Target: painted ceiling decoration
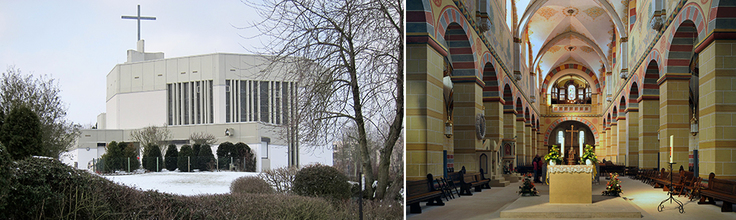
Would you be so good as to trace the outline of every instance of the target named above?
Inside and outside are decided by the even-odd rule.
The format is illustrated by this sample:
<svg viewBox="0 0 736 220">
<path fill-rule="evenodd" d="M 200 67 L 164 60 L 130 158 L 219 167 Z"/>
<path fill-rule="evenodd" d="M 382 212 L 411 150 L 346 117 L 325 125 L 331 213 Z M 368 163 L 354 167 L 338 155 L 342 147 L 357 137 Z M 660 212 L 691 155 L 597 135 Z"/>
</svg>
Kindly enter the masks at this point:
<svg viewBox="0 0 736 220">
<path fill-rule="evenodd" d="M 618 39 L 627 37 L 627 31 L 625 23 L 629 4 L 627 0 L 513 0 L 516 9 L 515 14 L 518 19 L 518 28 L 513 31 L 515 36 L 527 36 L 530 43 L 533 60 L 531 68 L 546 73 L 557 67 L 566 63 L 578 63 L 591 67 L 595 67 L 597 78 L 602 79 L 606 73 L 612 70 L 612 59 L 615 55 L 615 43 Z"/>
</svg>

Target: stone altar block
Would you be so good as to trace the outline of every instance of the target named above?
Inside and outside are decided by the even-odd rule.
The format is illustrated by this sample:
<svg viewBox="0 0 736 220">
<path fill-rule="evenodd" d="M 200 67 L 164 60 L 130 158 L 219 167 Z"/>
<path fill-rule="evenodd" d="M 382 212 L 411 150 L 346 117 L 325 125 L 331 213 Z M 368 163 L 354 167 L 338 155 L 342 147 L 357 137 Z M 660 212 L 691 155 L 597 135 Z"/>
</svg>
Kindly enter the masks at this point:
<svg viewBox="0 0 736 220">
<path fill-rule="evenodd" d="M 549 203 L 592 204 L 592 175 L 594 167 L 591 165 L 552 165 L 548 166 L 549 185 Z"/>
</svg>

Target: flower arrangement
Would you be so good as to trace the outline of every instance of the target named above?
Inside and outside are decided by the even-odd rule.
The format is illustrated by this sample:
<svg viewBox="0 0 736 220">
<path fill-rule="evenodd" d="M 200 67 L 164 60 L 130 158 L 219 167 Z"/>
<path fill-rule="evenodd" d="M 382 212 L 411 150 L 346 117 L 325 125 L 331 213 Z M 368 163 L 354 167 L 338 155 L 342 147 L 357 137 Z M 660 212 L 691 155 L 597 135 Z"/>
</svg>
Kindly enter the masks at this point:
<svg viewBox="0 0 736 220">
<path fill-rule="evenodd" d="M 617 174 L 613 173 L 610 174 L 610 179 L 607 184 L 606 190 L 602 192 L 602 195 L 613 196 L 618 196 L 624 192 L 621 188 L 620 183 L 621 181 L 617 178 L 618 176 Z"/>
<path fill-rule="evenodd" d="M 547 162 L 547 163 L 551 160 L 555 161 L 557 164 L 561 164 L 562 163 L 562 159 L 559 157 L 561 156 L 560 151 L 557 145 L 552 145 L 552 147 L 549 153 L 546 155 L 544 157 L 545 162 Z"/>
<path fill-rule="evenodd" d="M 535 187 L 535 185 L 531 180 L 531 174 L 527 175 L 525 175 L 524 179 L 522 182 L 521 186 L 519 186 L 520 191 L 516 192 L 518 193 L 522 196 L 538 196 L 538 192 L 539 193 Z"/>
<path fill-rule="evenodd" d="M 595 163 L 597 162 L 597 158 L 594 151 L 593 146 L 589 145 L 586 144 L 586 146 L 581 157 L 580 158 L 580 164 L 585 164 L 585 160 L 588 159 L 592 162 Z"/>
</svg>

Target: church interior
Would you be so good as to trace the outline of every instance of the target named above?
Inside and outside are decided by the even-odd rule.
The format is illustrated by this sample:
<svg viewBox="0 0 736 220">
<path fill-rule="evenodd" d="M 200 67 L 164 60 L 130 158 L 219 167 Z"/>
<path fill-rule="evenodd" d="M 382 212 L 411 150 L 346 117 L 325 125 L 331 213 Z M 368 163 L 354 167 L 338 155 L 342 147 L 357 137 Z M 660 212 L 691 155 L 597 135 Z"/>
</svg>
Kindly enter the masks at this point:
<svg viewBox="0 0 736 220">
<path fill-rule="evenodd" d="M 707 180 L 712 173 L 718 179 L 736 180 L 736 59 L 736 2 L 724 0 L 408 0 L 406 16 L 406 181 L 427 179 L 428 174 L 441 177 L 453 172 L 483 172 L 492 186 L 506 187 L 514 176 L 510 173 L 532 166 L 535 156 L 545 156 L 553 145 L 559 146 L 562 156 L 577 164 L 585 145 L 593 145 L 598 161 L 640 170 L 669 169 L 670 157 L 676 171 L 679 167 Z"/>
<path fill-rule="evenodd" d="M 535 155 L 545 155 L 552 144 L 575 149 L 576 157 L 581 143 L 595 146 L 596 155 L 613 163 L 644 168 L 665 167 L 669 153 L 669 137 L 673 135 L 674 162 L 688 169 L 697 169 L 702 178 L 711 173 L 723 178 L 736 179 L 736 121 L 731 121 L 736 101 L 731 85 L 734 74 L 732 48 L 734 39 L 732 18 L 718 10 L 718 1 L 689 1 L 671 0 L 639 1 L 581 1 L 559 0 L 537 1 L 427 1 L 407 1 L 407 178 L 425 178 L 428 173 L 443 173 L 444 168 L 464 167 L 471 171 L 495 172 L 503 168 L 492 165 L 508 162 L 513 166 L 529 164 Z"/>
</svg>

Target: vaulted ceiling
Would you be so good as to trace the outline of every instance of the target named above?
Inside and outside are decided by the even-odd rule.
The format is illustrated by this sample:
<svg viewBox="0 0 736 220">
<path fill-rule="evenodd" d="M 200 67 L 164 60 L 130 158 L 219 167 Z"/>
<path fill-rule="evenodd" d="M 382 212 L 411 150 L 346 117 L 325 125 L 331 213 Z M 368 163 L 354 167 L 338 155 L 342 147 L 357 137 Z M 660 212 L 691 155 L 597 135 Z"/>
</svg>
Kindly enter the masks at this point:
<svg viewBox="0 0 736 220">
<path fill-rule="evenodd" d="M 611 55 L 617 39 L 627 35 L 625 25 L 628 0 L 513 0 L 515 5 L 516 13 L 518 20 L 514 35 L 522 39 L 527 33 L 531 45 L 532 69 L 541 68 L 541 74 L 546 75 L 551 69 L 566 63 L 580 63 L 592 70 L 601 78 L 601 72 L 612 70 Z"/>
</svg>

